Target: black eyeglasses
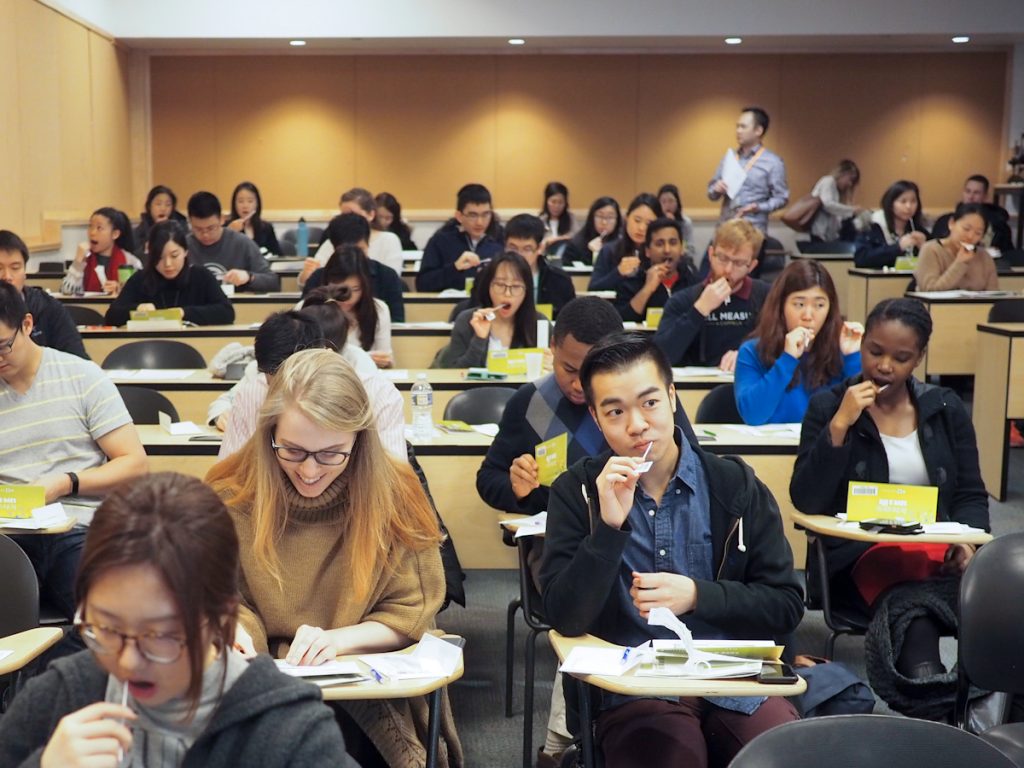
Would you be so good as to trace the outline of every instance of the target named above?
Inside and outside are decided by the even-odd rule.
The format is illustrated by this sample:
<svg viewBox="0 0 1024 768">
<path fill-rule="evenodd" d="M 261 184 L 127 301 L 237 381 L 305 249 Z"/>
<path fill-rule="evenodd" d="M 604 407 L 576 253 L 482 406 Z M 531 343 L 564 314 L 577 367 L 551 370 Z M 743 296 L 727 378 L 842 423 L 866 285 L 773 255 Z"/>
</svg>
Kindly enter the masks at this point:
<svg viewBox="0 0 1024 768">
<path fill-rule="evenodd" d="M 94 652 L 101 655 L 121 655 L 128 640 L 132 640 L 141 655 L 151 662 L 162 664 L 171 664 L 179 659 L 186 645 L 185 641 L 175 636 L 153 633 L 134 634 L 124 633 L 107 626 L 86 622 L 78 621 L 75 625 L 87 647 Z"/>
<path fill-rule="evenodd" d="M 18 327 L 9 339 L 0 343 L 0 354 L 5 356 L 11 353 L 17 336 L 20 331 L 20 327 Z"/>
<path fill-rule="evenodd" d="M 311 456 L 318 465 L 329 466 L 340 466 L 348 461 L 352 453 L 351 451 L 331 451 L 327 450 L 315 451 L 310 451 L 300 448 L 278 445 L 272 438 L 271 443 L 272 448 L 278 457 L 285 461 L 293 463 L 301 463 Z"/>
</svg>

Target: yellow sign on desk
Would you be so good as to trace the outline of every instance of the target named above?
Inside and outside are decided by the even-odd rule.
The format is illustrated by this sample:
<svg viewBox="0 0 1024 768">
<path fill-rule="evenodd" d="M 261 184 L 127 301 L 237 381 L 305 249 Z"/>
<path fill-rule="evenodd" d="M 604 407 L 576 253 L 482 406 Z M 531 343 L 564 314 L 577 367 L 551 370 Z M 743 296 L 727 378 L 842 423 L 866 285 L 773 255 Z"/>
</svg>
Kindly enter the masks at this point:
<svg viewBox="0 0 1024 768">
<path fill-rule="evenodd" d="M 538 353 L 543 355 L 544 350 L 539 348 L 517 348 L 488 351 L 487 357 L 487 370 L 496 373 L 504 373 L 510 375 L 523 375 L 527 374 L 526 355 L 532 353 Z"/>
<path fill-rule="evenodd" d="M 44 486 L 19 485 L 0 485 L 0 518 L 17 519 L 31 518 L 33 510 L 45 506 L 45 490 Z"/>
<path fill-rule="evenodd" d="M 850 481 L 847 502 L 847 519 L 856 522 L 871 520 L 897 520 L 903 523 L 933 524 L 936 520 L 938 487 Z"/>
<path fill-rule="evenodd" d="M 550 487 L 554 481 L 559 476 L 567 469 L 567 433 L 563 433 L 555 437 L 541 443 L 535 447 L 535 456 L 538 466 L 539 483 L 543 486 Z"/>
</svg>

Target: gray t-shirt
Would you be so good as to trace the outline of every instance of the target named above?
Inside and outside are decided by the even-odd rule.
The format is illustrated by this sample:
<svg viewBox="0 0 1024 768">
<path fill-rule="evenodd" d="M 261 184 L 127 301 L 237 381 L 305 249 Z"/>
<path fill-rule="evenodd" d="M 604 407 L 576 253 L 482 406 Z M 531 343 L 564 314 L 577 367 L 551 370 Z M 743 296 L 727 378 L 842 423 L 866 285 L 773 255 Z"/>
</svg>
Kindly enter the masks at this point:
<svg viewBox="0 0 1024 768">
<path fill-rule="evenodd" d="M 108 460 L 96 441 L 132 420 L 114 383 L 95 363 L 51 348 L 43 347 L 41 365 L 27 393 L 21 395 L 0 378 L 0 483 L 31 484 L 48 475 L 80 471 L 104 464 Z"/>
<path fill-rule="evenodd" d="M 230 269 L 242 269 L 250 273 L 251 281 L 238 289 L 260 293 L 280 291 L 280 276 L 272 271 L 253 240 L 242 234 L 224 227 L 219 241 L 210 246 L 203 246 L 191 232 L 188 236 L 188 252 L 195 263 L 204 265 L 220 279 Z"/>
</svg>

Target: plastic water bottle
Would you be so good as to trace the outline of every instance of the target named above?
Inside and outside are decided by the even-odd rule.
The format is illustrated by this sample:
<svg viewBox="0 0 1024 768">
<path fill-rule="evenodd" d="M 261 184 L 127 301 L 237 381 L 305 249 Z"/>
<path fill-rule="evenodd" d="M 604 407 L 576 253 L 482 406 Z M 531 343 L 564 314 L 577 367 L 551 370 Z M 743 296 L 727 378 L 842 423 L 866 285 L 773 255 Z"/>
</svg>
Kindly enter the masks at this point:
<svg viewBox="0 0 1024 768">
<path fill-rule="evenodd" d="M 298 224 L 296 239 L 296 252 L 299 257 L 306 258 L 309 256 L 309 236 L 308 227 L 304 217 L 300 217 Z"/>
<path fill-rule="evenodd" d="M 433 434 L 433 391 L 425 372 L 420 372 L 417 376 L 416 380 L 411 389 L 412 413 L 412 430 L 414 438 L 418 440 L 429 440 Z"/>
</svg>

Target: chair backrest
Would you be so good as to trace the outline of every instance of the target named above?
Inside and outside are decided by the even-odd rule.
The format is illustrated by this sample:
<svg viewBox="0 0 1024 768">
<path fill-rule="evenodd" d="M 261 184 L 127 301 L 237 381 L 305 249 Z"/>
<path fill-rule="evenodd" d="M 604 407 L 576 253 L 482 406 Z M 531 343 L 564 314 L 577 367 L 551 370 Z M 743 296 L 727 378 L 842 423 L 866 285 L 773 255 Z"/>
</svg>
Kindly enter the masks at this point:
<svg viewBox="0 0 1024 768">
<path fill-rule="evenodd" d="M 1000 299 L 994 303 L 989 312 L 988 319 L 989 322 L 1024 322 L 1024 299 Z"/>
<path fill-rule="evenodd" d="M 695 419 L 696 423 L 707 423 L 742 424 L 743 420 L 739 413 L 735 400 L 733 383 L 726 383 L 714 387 L 703 399 L 698 407 Z"/>
<path fill-rule="evenodd" d="M 837 240 L 838 241 L 827 242 L 797 241 L 796 245 L 801 254 L 854 254 L 856 250 L 856 243 L 851 241 Z"/>
<path fill-rule="evenodd" d="M 995 747 L 976 736 L 948 725 L 911 718 L 882 715 L 842 715 L 811 718 L 788 723 L 769 730 L 748 743 L 730 763 L 730 768 L 891 768 L 964 768 L 1009 768 L 1015 764 Z"/>
<path fill-rule="evenodd" d="M 296 255 L 297 228 L 292 228 L 285 231 L 280 238 L 279 243 L 282 247 L 282 251 L 291 251 L 280 255 Z M 309 226 L 307 229 L 309 246 L 312 248 L 318 247 L 324 237 L 325 229 L 319 227 Z M 298 254 L 305 257 L 307 254 Z"/>
<path fill-rule="evenodd" d="M 119 392 L 134 423 L 138 425 L 154 425 L 159 424 L 159 413 L 163 412 L 168 414 L 175 423 L 179 420 L 179 416 L 174 405 L 166 396 L 159 392 L 145 387 L 126 385 L 118 385 Z"/>
<path fill-rule="evenodd" d="M 40 599 L 38 581 L 32 564 L 25 552 L 9 537 L 0 534 L 0 584 L 3 584 L 4 596 L 0 603 L 0 637 L 32 629 L 39 625 L 39 611 Z"/>
<path fill-rule="evenodd" d="M 443 418 L 447 420 L 460 420 L 470 424 L 477 424 L 496 423 L 500 422 L 506 403 L 517 390 L 509 387 L 489 386 L 483 386 L 469 389 L 459 393 L 449 401 L 445 408 Z"/>
<path fill-rule="evenodd" d="M 63 261 L 47 261 L 38 263 L 37 268 L 37 274 L 44 274 L 53 275 L 56 274 L 64 274 L 65 270 Z"/>
<path fill-rule="evenodd" d="M 165 339 L 153 339 L 123 344 L 109 354 L 103 362 L 101 367 L 106 370 L 119 369 L 201 369 L 207 367 L 204 358 L 196 349 L 183 342 Z"/>
<path fill-rule="evenodd" d="M 66 303 L 65 308 L 71 317 L 76 326 L 91 325 L 103 325 L 105 320 L 104 316 L 96 310 L 91 308 L 77 305 L 67 305 Z"/>
<path fill-rule="evenodd" d="M 972 684 L 984 689 L 1016 693 L 1024 691 L 1024 666 L 1019 662 L 1020 649 L 1024 642 L 1024 604 L 1015 598 L 999 600 L 997 595 L 1014 596 L 1024 590 L 1024 532 L 1002 535 L 980 548 L 970 562 L 961 582 L 960 593 L 960 634 L 958 643 L 959 667 Z"/>
</svg>

